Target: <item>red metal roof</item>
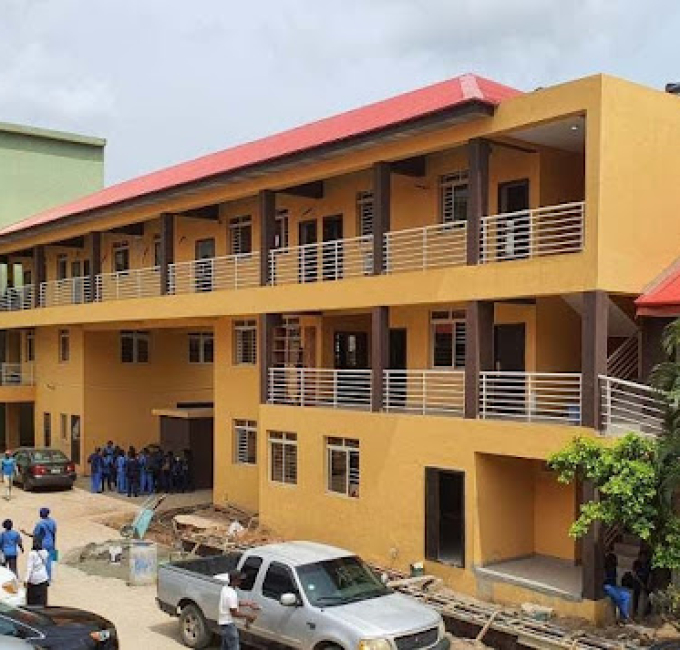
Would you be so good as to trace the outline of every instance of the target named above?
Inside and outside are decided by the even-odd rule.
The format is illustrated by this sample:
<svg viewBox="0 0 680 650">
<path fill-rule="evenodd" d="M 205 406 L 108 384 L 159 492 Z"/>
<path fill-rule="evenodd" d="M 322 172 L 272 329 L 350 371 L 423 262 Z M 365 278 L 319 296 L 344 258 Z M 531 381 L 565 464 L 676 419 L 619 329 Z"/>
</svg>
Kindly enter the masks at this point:
<svg viewBox="0 0 680 650">
<path fill-rule="evenodd" d="M 671 315 L 680 315 L 680 262 L 676 262 L 673 266 L 668 269 L 652 284 L 648 290 L 637 299 L 635 303 L 638 310 L 638 315 L 656 315 L 660 316 Z"/>
<path fill-rule="evenodd" d="M 474 101 L 496 106 L 505 99 L 518 95 L 520 91 L 472 74 L 466 74 L 455 78 L 279 133 L 268 137 L 211 154 L 114 185 L 66 204 L 48 210 L 1 229 L 0 237 L 82 213 L 106 207 L 217 175 L 236 171 L 242 168 L 366 134 Z"/>
</svg>

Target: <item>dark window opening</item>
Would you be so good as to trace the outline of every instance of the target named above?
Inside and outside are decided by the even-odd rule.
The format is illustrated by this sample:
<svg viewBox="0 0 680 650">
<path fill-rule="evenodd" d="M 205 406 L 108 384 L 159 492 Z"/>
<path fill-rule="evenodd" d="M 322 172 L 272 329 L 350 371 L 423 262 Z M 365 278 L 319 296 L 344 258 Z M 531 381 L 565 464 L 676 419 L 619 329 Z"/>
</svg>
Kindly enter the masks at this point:
<svg viewBox="0 0 680 650">
<path fill-rule="evenodd" d="M 426 468 L 426 531 L 426 559 L 444 563 L 461 568 L 465 566 L 465 516 L 464 487 L 465 473 Z"/>
</svg>

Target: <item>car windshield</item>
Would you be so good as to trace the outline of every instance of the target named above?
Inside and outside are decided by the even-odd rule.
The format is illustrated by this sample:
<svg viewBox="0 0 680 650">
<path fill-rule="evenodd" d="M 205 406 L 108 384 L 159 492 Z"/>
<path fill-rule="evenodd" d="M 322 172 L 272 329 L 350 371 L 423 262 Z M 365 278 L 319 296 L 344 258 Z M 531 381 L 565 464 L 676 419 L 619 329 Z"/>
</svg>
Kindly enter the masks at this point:
<svg viewBox="0 0 680 650">
<path fill-rule="evenodd" d="M 32 453 L 32 460 L 35 462 L 67 462 L 68 460 L 66 456 L 62 452 L 58 450 L 44 449 L 46 450 L 34 450 Z"/>
<path fill-rule="evenodd" d="M 300 582 L 309 601 L 314 606 L 325 607 L 345 604 L 382 596 L 392 592 L 380 580 L 376 574 L 357 557 L 344 557 L 322 562 L 299 566 L 297 570 Z"/>
<path fill-rule="evenodd" d="M 43 626 L 51 623 L 50 618 L 36 611 L 32 611 L 21 607 L 16 607 L 0 602 L 0 616 L 5 616 L 13 620 L 30 626 L 37 627 Z"/>
</svg>

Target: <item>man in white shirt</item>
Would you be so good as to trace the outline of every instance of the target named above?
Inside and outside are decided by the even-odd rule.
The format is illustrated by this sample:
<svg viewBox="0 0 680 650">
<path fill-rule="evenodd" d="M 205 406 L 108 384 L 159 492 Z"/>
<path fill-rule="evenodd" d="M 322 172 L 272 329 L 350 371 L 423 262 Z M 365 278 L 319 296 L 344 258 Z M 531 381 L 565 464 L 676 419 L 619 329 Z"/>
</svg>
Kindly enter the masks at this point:
<svg viewBox="0 0 680 650">
<path fill-rule="evenodd" d="M 227 584 L 221 589 L 218 618 L 222 639 L 221 650 L 240 650 L 238 630 L 233 619 L 245 619 L 247 626 L 256 619 L 256 615 L 242 611 L 239 607 L 238 595 L 236 590 L 241 584 L 246 575 L 238 571 L 231 571 L 227 577 L 223 574 L 214 577 L 221 579 L 228 579 Z M 255 603 L 243 601 L 242 605 L 253 610 L 260 609 Z"/>
</svg>

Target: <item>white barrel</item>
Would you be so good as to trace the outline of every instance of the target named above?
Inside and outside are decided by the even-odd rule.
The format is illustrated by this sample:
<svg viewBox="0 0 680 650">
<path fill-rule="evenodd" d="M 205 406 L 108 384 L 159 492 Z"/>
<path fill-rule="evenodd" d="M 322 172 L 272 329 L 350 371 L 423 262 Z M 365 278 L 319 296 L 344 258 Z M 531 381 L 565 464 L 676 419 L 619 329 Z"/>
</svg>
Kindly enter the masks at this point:
<svg viewBox="0 0 680 650">
<path fill-rule="evenodd" d="M 142 541 L 134 541 L 130 543 L 129 561 L 130 573 L 129 584 L 134 586 L 143 585 L 155 584 L 157 577 L 157 548 L 155 543 Z"/>
</svg>

